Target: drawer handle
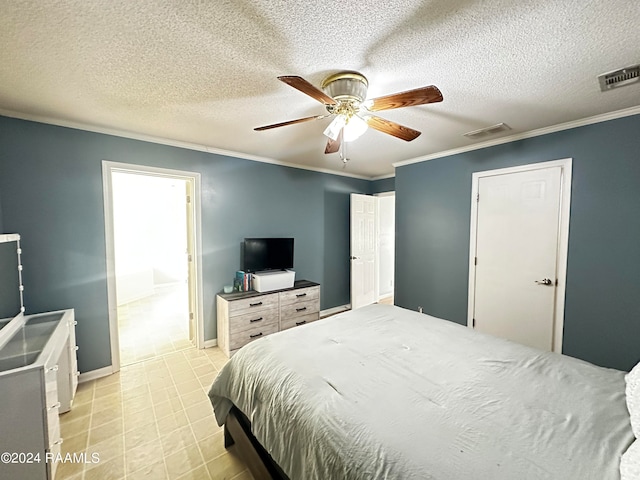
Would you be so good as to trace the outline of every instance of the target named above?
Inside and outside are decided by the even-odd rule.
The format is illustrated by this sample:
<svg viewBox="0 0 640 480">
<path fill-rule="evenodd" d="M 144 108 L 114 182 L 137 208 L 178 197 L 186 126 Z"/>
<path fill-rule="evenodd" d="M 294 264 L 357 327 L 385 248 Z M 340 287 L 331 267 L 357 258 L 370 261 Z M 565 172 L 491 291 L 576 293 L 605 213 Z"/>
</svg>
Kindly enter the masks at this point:
<svg viewBox="0 0 640 480">
<path fill-rule="evenodd" d="M 250 303 L 249 306 L 252 307 L 262 305 L 263 303 L 261 300 L 260 302 L 254 303 Z"/>
<path fill-rule="evenodd" d="M 57 403 L 53 405 L 50 408 L 49 406 L 49 410 L 53 410 L 60 407 L 62 403 L 58 402 Z"/>
<path fill-rule="evenodd" d="M 297 294 L 296 297 L 301 298 L 299 297 L 304 297 L 308 294 L 307 293 L 303 293 L 301 294 Z"/>
<path fill-rule="evenodd" d="M 79 323 L 76 321 L 74 321 L 73 324 L 75 326 Z"/>
<path fill-rule="evenodd" d="M 303 321 L 297 322 L 296 323 L 297 327 L 298 326 L 302 325 L 306 323 L 306 320 Z"/>
<path fill-rule="evenodd" d="M 254 319 L 250 319 L 250 323 L 253 323 L 258 322 L 263 320 L 263 317 L 261 317 Z"/>
<path fill-rule="evenodd" d="M 74 348 L 74 351 L 78 351 L 79 349 L 78 345 L 77 347 L 76 345 Z"/>
<path fill-rule="evenodd" d="M 77 371 L 73 374 L 78 377 L 80 376 L 80 372 L 78 371 Z"/>
<path fill-rule="evenodd" d="M 307 307 L 303 307 L 301 308 L 296 308 L 296 312 L 299 312 L 304 311 L 308 308 Z"/>
<path fill-rule="evenodd" d="M 54 365 L 54 366 L 47 369 L 47 372 L 53 371 L 57 371 L 59 370 L 59 366 L 58 365 Z"/>
<path fill-rule="evenodd" d="M 59 438 L 58 440 L 54 442 L 51 446 L 53 447 L 54 446 L 59 445 L 63 443 L 63 438 Z"/>
<path fill-rule="evenodd" d="M 256 338 L 262 336 L 263 334 L 264 333 L 260 332 L 257 334 L 252 334 L 251 333 L 250 338 Z"/>
</svg>

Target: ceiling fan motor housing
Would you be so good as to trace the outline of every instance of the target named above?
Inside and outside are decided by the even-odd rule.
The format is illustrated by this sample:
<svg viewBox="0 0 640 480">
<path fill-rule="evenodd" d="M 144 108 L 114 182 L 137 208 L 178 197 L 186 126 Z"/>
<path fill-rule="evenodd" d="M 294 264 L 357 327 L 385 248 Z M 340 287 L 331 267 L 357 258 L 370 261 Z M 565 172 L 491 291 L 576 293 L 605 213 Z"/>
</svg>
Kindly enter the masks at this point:
<svg viewBox="0 0 640 480">
<path fill-rule="evenodd" d="M 366 99 L 368 84 L 366 77 L 358 72 L 352 71 L 342 71 L 335 74 L 331 75 L 324 79 L 321 85 L 324 92 L 338 102 L 361 104 Z"/>
</svg>

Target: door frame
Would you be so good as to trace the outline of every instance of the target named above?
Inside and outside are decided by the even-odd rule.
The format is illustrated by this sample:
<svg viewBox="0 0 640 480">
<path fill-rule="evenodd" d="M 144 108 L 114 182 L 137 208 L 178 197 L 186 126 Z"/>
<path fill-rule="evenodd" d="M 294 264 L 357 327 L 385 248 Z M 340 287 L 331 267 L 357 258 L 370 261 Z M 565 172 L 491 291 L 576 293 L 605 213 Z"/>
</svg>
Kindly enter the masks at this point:
<svg viewBox="0 0 640 480">
<path fill-rule="evenodd" d="M 102 168 L 105 226 L 106 256 L 107 290 L 109 325 L 111 350 L 112 372 L 120 371 L 120 351 L 117 312 L 115 264 L 114 228 L 113 205 L 112 173 L 126 173 L 177 179 L 186 181 L 193 193 L 191 200 L 193 206 L 192 217 L 193 233 L 189 248 L 193 252 L 195 275 L 193 279 L 196 311 L 194 312 L 196 329 L 196 348 L 200 349 L 204 348 L 204 316 L 203 299 L 201 217 L 201 174 L 193 172 L 115 162 L 102 160 Z"/>
<path fill-rule="evenodd" d="M 377 202 L 376 209 L 375 227 L 376 245 L 377 252 L 376 253 L 375 283 L 375 297 L 377 302 L 381 301 L 380 294 L 380 218 L 380 199 L 383 197 L 394 197 L 395 200 L 396 192 L 394 191 L 387 191 L 373 194 L 373 195 Z M 395 247 L 393 252 L 394 258 L 394 286 L 392 295 L 395 297 Z M 394 232 L 395 230 L 395 216 L 394 218 Z"/>
<path fill-rule="evenodd" d="M 471 208 L 469 258 L 469 281 L 467 326 L 473 329 L 473 316 L 475 305 L 475 266 L 477 231 L 477 224 L 479 180 L 485 177 L 523 172 L 555 167 L 561 167 L 560 194 L 560 208 L 557 251 L 556 275 L 557 283 L 555 291 L 554 314 L 553 322 L 554 326 L 552 348 L 553 352 L 562 353 L 564 317 L 564 310 L 566 287 L 570 211 L 572 165 L 572 158 L 561 159 L 499 169 L 477 172 L 472 174 Z"/>
</svg>

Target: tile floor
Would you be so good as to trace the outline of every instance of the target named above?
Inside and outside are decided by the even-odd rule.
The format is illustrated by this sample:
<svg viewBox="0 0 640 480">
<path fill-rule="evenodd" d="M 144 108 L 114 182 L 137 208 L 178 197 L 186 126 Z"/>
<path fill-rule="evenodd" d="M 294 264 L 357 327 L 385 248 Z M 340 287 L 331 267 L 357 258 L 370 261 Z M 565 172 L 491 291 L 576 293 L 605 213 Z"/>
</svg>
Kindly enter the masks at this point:
<svg viewBox="0 0 640 480">
<path fill-rule="evenodd" d="M 226 451 L 223 445 L 223 431 L 215 422 L 207 392 L 217 372 L 228 360 L 217 347 L 198 351 L 193 347 L 123 367 L 118 373 L 79 385 L 72 410 L 60 416 L 62 438 L 62 454 L 85 453 L 89 459 L 93 453 L 98 453 L 100 461 L 96 463 L 60 463 L 56 475 L 56 480 L 149 479 L 158 480 L 169 479 L 192 480 L 220 479 L 251 480 L 252 476 L 234 453 L 234 446 Z"/>
<path fill-rule="evenodd" d="M 162 355 L 191 347 L 188 328 L 188 297 L 186 284 L 156 287 L 154 295 L 132 302 L 118 306 L 117 310 L 120 348 L 120 357 L 121 366 L 128 365 Z"/>
<path fill-rule="evenodd" d="M 379 300 L 377 303 L 381 304 L 385 304 L 394 305 L 394 296 L 392 295 L 387 297 L 386 297 Z"/>
</svg>

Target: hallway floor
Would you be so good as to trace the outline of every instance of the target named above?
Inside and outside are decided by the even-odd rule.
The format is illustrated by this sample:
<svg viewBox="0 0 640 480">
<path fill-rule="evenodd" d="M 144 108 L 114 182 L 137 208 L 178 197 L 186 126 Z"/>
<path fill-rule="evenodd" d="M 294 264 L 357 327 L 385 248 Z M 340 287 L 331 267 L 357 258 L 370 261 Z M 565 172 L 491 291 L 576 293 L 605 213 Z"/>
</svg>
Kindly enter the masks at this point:
<svg viewBox="0 0 640 480">
<path fill-rule="evenodd" d="M 154 295 L 119 306 L 117 310 L 120 346 L 120 358 L 121 366 L 129 365 L 170 353 L 179 351 L 193 346 L 189 340 L 188 293 L 186 284 L 157 287 Z"/>
</svg>

